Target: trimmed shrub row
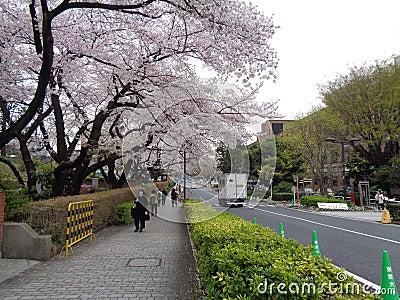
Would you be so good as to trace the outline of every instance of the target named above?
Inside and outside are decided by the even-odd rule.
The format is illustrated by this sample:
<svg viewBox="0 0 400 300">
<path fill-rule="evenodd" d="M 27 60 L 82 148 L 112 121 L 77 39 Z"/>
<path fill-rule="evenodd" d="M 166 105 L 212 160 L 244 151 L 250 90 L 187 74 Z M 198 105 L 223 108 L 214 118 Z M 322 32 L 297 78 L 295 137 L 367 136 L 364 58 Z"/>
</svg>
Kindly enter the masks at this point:
<svg viewBox="0 0 400 300">
<path fill-rule="evenodd" d="M 191 223 L 192 240 L 197 249 L 198 266 L 201 280 L 207 299 L 332 299 L 375 299 L 372 295 L 363 294 L 361 286 L 356 283 L 349 277 L 341 281 L 337 278 L 339 272 L 343 271 L 333 266 L 327 258 L 313 257 L 311 246 L 305 247 L 293 240 L 286 240 L 270 229 L 247 222 L 241 218 L 227 213 L 223 213 L 212 219 L 204 222 Z M 200 216 L 216 214 L 214 210 L 202 203 L 192 204 L 186 207 L 189 221 L 197 221 Z M 328 283 L 334 284 L 338 287 L 350 285 L 359 289 L 349 290 L 349 294 L 342 294 L 339 289 L 328 289 Z M 287 292 L 286 296 L 278 291 L 282 288 Z M 290 285 L 292 290 L 287 290 Z"/>
<path fill-rule="evenodd" d="M 301 196 L 300 203 L 301 205 L 307 207 L 318 207 L 318 202 L 329 203 L 347 203 L 346 201 L 342 199 L 330 198 L 323 196 L 303 196 L 302 198 Z"/>
<path fill-rule="evenodd" d="M 18 215 L 18 221 L 28 223 L 38 234 L 51 235 L 53 242 L 59 245 L 64 244 L 65 240 L 66 225 L 68 204 L 74 202 L 94 200 L 94 210 L 93 227 L 94 231 L 99 229 L 110 223 L 112 217 L 114 212 L 114 207 L 122 203 L 133 201 L 134 197 L 129 187 L 124 189 L 112 190 L 92 194 L 88 194 L 66 197 L 61 197 L 39 201 L 29 203 L 19 210 Z"/>
<path fill-rule="evenodd" d="M 273 196 L 273 200 L 276 201 L 282 201 L 286 200 L 287 201 L 291 201 L 293 198 L 293 194 L 291 193 L 274 193 Z"/>
</svg>

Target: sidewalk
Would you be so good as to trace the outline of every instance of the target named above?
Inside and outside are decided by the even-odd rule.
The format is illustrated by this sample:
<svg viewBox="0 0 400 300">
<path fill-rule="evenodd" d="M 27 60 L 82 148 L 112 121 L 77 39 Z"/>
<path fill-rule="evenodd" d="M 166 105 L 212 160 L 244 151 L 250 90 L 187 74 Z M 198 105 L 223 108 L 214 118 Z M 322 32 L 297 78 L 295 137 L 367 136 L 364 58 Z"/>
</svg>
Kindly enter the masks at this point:
<svg viewBox="0 0 400 300">
<path fill-rule="evenodd" d="M 108 227 L 96 234 L 96 242 L 82 241 L 73 247 L 75 258 L 56 258 L 46 262 L 41 262 L 10 278 L 0 283 L 0 299 L 106 299 L 202 299 L 197 277 L 197 272 L 186 225 L 165 220 L 159 217 L 151 217 L 143 232 L 134 232 L 134 226 Z M 182 208 L 175 208 L 175 214 L 183 214 Z M 0 261 L 0 272 L 3 272 L 4 261 Z"/>
<path fill-rule="evenodd" d="M 324 215 L 339 217 L 343 218 L 360 220 L 364 221 L 377 222 L 381 222 L 382 218 L 382 212 L 366 211 L 325 211 L 319 210 L 321 211 L 316 211 L 316 213 Z"/>
</svg>

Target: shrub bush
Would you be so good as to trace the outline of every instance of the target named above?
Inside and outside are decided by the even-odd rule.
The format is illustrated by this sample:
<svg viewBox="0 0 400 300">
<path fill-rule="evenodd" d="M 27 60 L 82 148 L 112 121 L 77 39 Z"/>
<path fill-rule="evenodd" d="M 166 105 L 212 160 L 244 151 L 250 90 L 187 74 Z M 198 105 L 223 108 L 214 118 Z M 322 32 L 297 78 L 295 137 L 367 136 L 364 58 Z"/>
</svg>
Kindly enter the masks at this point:
<svg viewBox="0 0 400 300">
<path fill-rule="evenodd" d="M 293 183 L 291 182 L 286 182 L 284 181 L 279 183 L 273 188 L 276 193 L 289 193 L 291 192 L 291 188 L 293 185 Z"/>
<path fill-rule="evenodd" d="M 387 203 L 386 207 L 390 214 L 392 221 L 399 222 L 400 222 L 400 203 Z"/>
<path fill-rule="evenodd" d="M 129 224 L 133 222 L 133 219 L 131 215 L 131 208 L 136 204 L 133 202 L 125 202 L 127 203 L 122 203 L 114 207 L 113 216 L 112 214 L 111 222 L 109 222 L 113 225 L 124 225 Z"/>
<path fill-rule="evenodd" d="M 276 201 L 284 201 L 282 200 L 291 201 L 293 198 L 293 194 L 291 193 L 273 193 L 273 197 L 272 199 Z"/>
<path fill-rule="evenodd" d="M 20 219 L 17 221 L 22 221 L 27 223 L 36 231 L 40 234 L 51 235 L 53 240 L 56 244 L 63 245 L 65 241 L 65 236 L 67 215 L 68 203 L 75 202 L 93 200 L 94 204 L 94 210 L 93 227 L 94 231 L 98 230 L 110 223 L 113 213 L 114 207 L 125 202 L 133 201 L 134 197 L 129 187 L 124 189 L 112 190 L 97 193 L 55 198 L 39 201 L 31 202 L 24 206 L 19 211 Z"/>
<path fill-rule="evenodd" d="M 348 202 L 342 199 L 330 198 L 323 196 L 302 196 L 300 200 L 300 204 L 305 207 L 318 207 L 318 202 L 329 203 L 346 203 Z"/>
<path fill-rule="evenodd" d="M 198 264 L 201 281 L 205 290 L 207 299 L 329 299 L 374 299 L 374 296 L 363 294 L 362 287 L 349 277 L 342 281 L 338 281 L 337 274 L 344 271 L 333 266 L 327 258 L 313 257 L 311 246 L 305 247 L 293 240 L 286 240 L 270 229 L 247 222 L 239 217 L 223 213 L 209 221 L 194 223 L 190 225 L 192 233 L 191 238 L 197 249 Z M 301 287 L 304 285 L 317 286 L 317 291 L 305 289 L 305 293 L 291 294 L 288 290 L 288 295 L 281 295 L 276 288 L 282 283 L 287 287 L 291 284 Z M 341 295 L 339 288 L 333 294 L 328 289 L 328 282 L 338 285 L 353 284 L 359 287 L 360 295 L 354 294 Z M 198 212 L 204 215 L 207 211 L 210 215 L 216 211 L 201 203 L 187 207 L 189 222 L 193 218 L 198 219 Z M 258 287 L 265 283 L 266 279 L 268 283 L 267 293 L 263 294 L 258 291 Z"/>
<path fill-rule="evenodd" d="M 175 185 L 175 182 L 172 180 L 168 180 L 167 184 L 164 186 L 162 187 L 165 188 L 165 189 L 168 194 Z"/>
<path fill-rule="evenodd" d="M 27 189 L 25 188 L 21 188 L 17 190 L 10 190 L 4 191 L 6 195 L 6 198 L 4 210 L 4 217 L 5 221 L 18 221 L 24 213 L 22 208 L 21 210 L 21 206 L 22 207 L 31 201 L 27 193 Z M 1 189 L 0 192 L 4 192 Z"/>
</svg>

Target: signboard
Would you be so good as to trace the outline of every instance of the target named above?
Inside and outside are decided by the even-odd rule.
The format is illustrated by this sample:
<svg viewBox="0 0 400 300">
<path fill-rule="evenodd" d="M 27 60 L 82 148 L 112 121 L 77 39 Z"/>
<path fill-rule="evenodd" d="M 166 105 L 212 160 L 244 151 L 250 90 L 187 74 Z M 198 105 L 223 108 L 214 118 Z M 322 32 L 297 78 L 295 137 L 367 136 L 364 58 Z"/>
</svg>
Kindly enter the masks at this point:
<svg viewBox="0 0 400 300">
<path fill-rule="evenodd" d="M 341 210 L 348 210 L 348 207 L 346 203 L 322 203 L 318 202 L 318 208 L 321 209 Z"/>
</svg>

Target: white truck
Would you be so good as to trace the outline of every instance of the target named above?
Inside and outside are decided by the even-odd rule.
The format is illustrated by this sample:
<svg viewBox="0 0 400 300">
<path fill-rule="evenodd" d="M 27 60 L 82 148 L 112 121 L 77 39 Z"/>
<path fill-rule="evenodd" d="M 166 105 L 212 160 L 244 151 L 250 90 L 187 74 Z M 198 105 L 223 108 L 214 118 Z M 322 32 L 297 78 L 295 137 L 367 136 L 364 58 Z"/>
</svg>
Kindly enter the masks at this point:
<svg viewBox="0 0 400 300">
<path fill-rule="evenodd" d="M 232 205 L 239 206 L 243 206 L 245 200 L 247 196 L 247 180 L 248 174 L 227 173 L 229 174 L 224 174 L 219 177 L 218 184 L 218 201 L 221 206 L 228 206 Z"/>
</svg>

